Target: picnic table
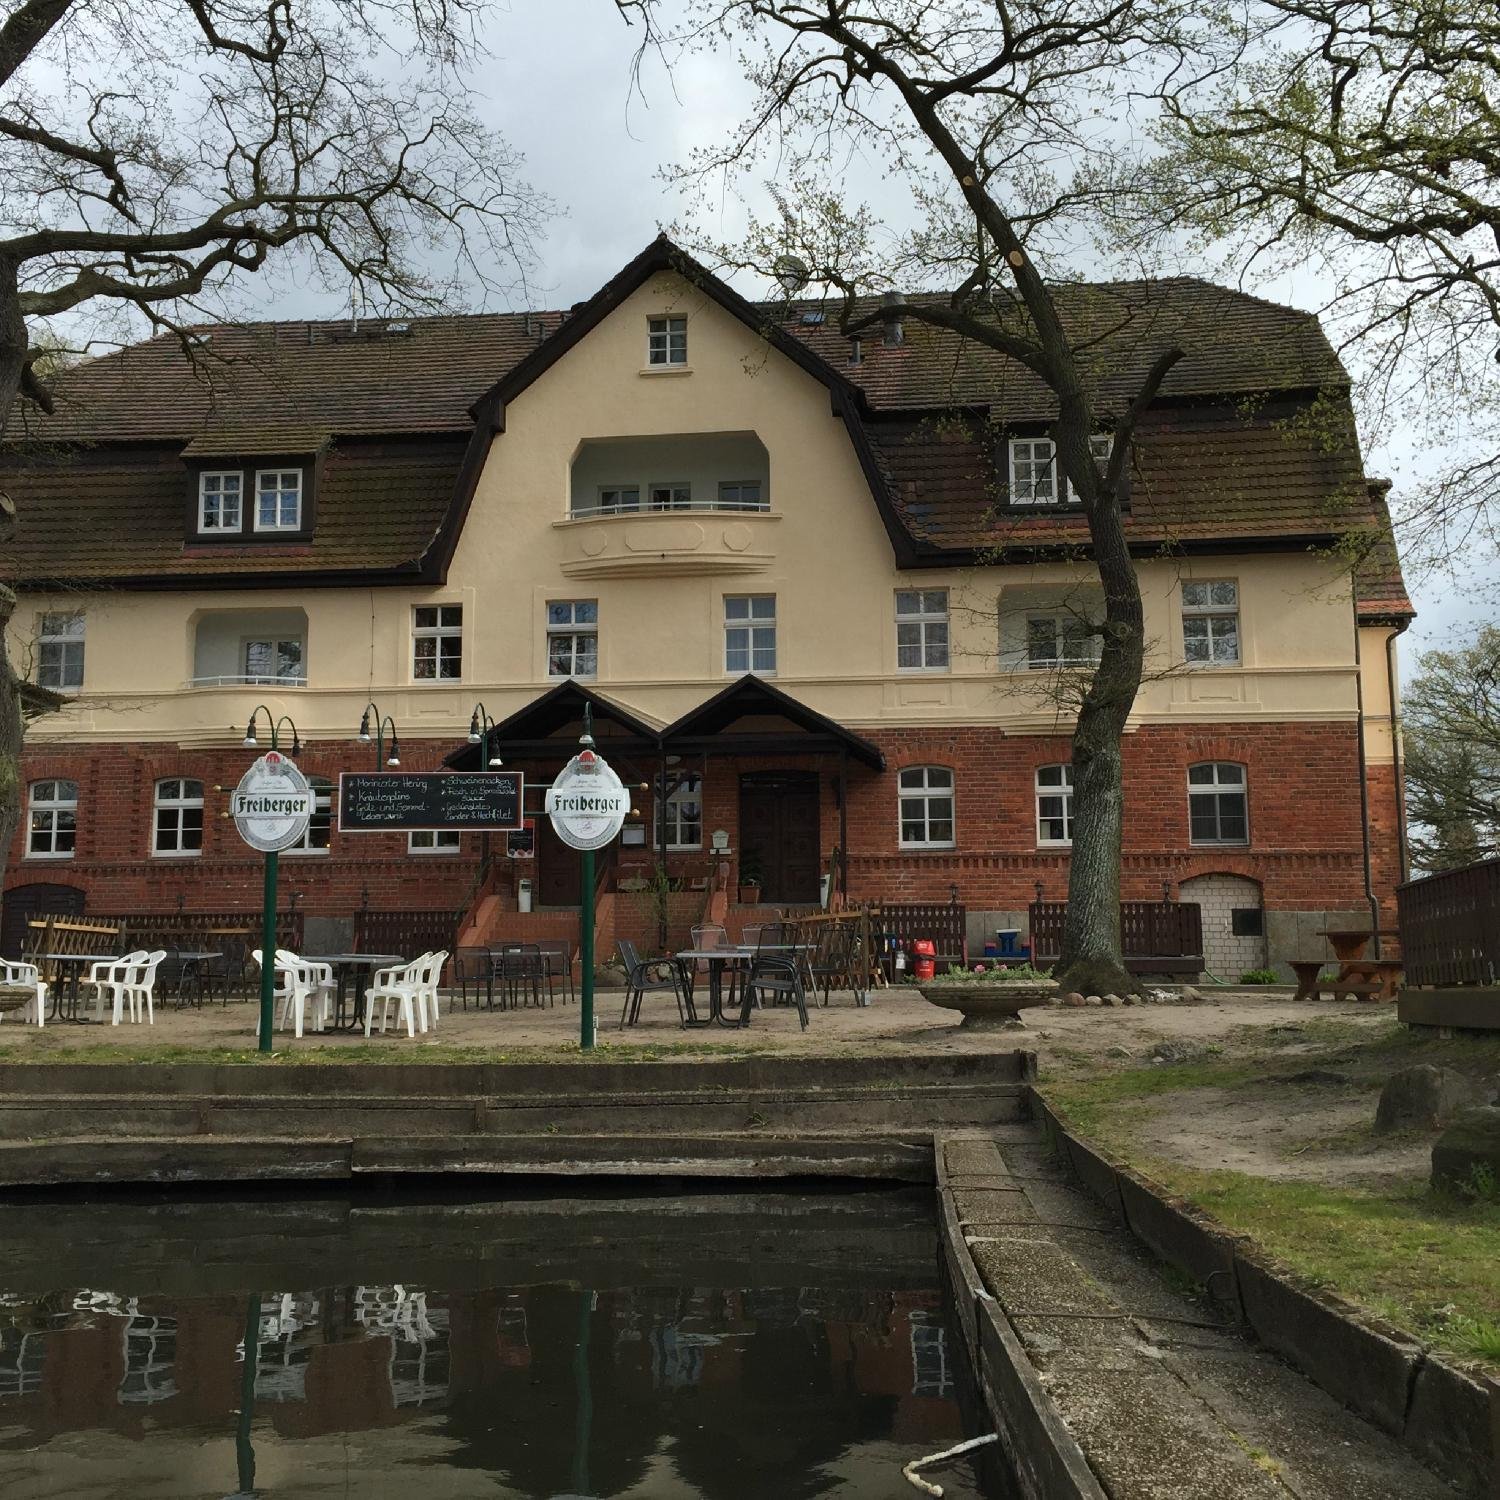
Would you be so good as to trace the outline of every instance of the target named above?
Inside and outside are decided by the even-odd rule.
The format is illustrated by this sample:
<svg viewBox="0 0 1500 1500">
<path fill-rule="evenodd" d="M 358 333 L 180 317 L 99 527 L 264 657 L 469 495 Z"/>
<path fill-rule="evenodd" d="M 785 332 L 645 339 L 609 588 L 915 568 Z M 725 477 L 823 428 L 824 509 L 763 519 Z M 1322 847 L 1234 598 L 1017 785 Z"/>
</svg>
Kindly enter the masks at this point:
<svg viewBox="0 0 1500 1500">
<path fill-rule="evenodd" d="M 1395 999 L 1404 967 L 1401 960 L 1366 958 L 1365 951 L 1375 932 L 1370 929 L 1322 929 L 1318 934 L 1327 937 L 1339 966 L 1337 974 L 1330 980 L 1322 980 L 1323 960 L 1299 960 L 1290 962 L 1298 983 L 1293 1001 L 1320 1000 L 1325 986 L 1334 1000 L 1358 999 L 1362 1001 L 1382 1002 Z M 1380 936 L 1393 936 L 1397 934 L 1381 931 Z"/>
</svg>

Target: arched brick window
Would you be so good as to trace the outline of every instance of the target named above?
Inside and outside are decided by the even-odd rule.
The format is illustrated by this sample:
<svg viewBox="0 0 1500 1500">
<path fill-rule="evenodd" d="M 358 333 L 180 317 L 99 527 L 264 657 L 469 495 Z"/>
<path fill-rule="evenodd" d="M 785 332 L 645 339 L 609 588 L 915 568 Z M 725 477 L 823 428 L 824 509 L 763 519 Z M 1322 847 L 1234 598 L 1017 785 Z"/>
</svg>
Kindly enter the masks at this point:
<svg viewBox="0 0 1500 1500">
<path fill-rule="evenodd" d="M 955 841 L 955 811 L 954 772 L 948 768 L 932 766 L 915 766 L 902 769 L 899 774 L 899 821 L 900 845 L 904 848 L 953 848 Z"/>
<path fill-rule="evenodd" d="M 78 796 L 78 783 L 63 779 L 50 779 L 32 783 L 29 790 L 27 856 L 31 858 L 63 859 L 73 857 L 75 849 Z"/>
</svg>

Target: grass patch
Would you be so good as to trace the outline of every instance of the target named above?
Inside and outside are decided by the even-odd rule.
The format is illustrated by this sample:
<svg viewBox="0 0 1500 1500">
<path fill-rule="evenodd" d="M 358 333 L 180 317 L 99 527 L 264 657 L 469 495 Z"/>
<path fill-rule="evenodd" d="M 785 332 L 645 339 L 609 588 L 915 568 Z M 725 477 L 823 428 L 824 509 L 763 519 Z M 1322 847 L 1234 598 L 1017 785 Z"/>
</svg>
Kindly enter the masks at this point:
<svg viewBox="0 0 1500 1500">
<path fill-rule="evenodd" d="M 1148 1105 L 1173 1092 L 1207 1087 L 1231 1088 L 1264 1079 L 1264 1069 L 1257 1063 L 1235 1060 L 1208 1059 L 1200 1062 L 1134 1068 L 1077 1081 L 1061 1081 L 1048 1084 L 1044 1091 L 1080 1130 L 1108 1145 L 1110 1136 L 1128 1134 L 1116 1128 L 1140 1106 Z"/>
</svg>

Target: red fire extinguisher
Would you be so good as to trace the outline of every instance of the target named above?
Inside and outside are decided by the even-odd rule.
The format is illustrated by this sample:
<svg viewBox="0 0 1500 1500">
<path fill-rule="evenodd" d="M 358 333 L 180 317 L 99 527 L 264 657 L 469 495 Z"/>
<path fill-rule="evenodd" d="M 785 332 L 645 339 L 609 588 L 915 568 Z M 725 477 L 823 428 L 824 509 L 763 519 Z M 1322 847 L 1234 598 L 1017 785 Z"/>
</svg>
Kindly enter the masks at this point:
<svg viewBox="0 0 1500 1500">
<path fill-rule="evenodd" d="M 914 939 L 911 945 L 911 951 L 913 958 L 913 974 L 918 981 L 931 980 L 935 977 L 935 943 L 930 939 Z"/>
</svg>

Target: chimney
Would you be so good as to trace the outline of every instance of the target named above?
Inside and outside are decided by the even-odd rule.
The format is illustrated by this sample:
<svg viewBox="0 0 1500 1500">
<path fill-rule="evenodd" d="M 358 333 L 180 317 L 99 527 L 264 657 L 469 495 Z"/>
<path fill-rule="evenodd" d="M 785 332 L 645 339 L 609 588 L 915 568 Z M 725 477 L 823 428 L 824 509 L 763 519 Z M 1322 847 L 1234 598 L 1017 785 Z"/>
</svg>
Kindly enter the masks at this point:
<svg viewBox="0 0 1500 1500">
<path fill-rule="evenodd" d="M 884 294 L 883 300 L 884 344 L 888 347 L 897 347 L 904 344 L 904 332 L 902 314 L 904 299 L 901 293 L 894 291 Z"/>
</svg>

